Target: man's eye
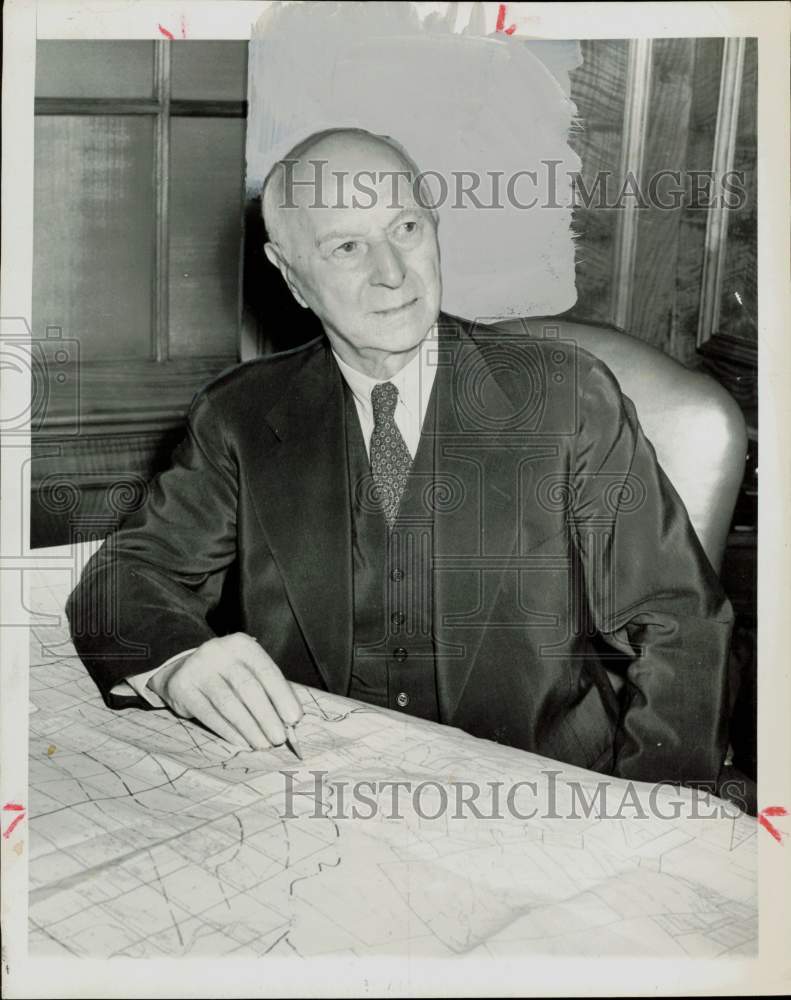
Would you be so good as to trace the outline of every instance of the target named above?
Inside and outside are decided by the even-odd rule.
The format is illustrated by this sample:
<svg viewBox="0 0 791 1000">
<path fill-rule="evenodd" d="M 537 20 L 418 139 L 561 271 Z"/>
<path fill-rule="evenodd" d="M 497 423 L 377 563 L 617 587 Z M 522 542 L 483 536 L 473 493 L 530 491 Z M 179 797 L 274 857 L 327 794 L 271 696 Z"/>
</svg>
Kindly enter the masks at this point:
<svg viewBox="0 0 791 1000">
<path fill-rule="evenodd" d="M 348 256 L 354 253 L 358 249 L 359 245 L 356 241 L 347 241 L 336 247 L 334 253 L 340 256 Z"/>
<path fill-rule="evenodd" d="M 396 229 L 396 238 L 402 241 L 411 242 L 420 235 L 420 223 L 416 220 L 409 220 L 399 224 Z"/>
</svg>

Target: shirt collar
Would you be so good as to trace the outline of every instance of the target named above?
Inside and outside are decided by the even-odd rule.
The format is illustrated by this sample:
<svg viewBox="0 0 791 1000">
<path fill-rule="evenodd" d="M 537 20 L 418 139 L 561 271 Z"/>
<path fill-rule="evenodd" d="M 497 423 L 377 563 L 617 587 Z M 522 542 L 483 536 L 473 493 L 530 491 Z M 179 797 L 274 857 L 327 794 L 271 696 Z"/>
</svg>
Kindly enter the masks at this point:
<svg viewBox="0 0 791 1000">
<path fill-rule="evenodd" d="M 371 392 L 374 387 L 384 381 L 390 381 L 398 390 L 398 405 L 403 405 L 412 416 L 421 419 L 425 403 L 430 393 L 436 371 L 437 324 L 435 323 L 421 343 L 415 356 L 391 378 L 387 380 L 373 378 L 357 370 L 341 359 L 333 348 L 333 354 L 343 376 L 358 403 L 363 407 L 366 413 L 372 412 Z"/>
</svg>

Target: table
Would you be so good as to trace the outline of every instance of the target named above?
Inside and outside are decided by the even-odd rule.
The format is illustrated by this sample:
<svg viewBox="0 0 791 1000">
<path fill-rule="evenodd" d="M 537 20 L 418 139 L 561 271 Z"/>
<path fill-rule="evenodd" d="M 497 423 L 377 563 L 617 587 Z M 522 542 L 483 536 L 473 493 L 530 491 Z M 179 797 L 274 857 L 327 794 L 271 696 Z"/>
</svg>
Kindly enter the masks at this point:
<svg viewBox="0 0 791 1000">
<path fill-rule="evenodd" d="M 548 955 L 754 956 L 757 946 L 756 821 L 716 799 L 614 779 L 312 689 L 298 688 L 306 713 L 298 731 L 303 764 L 286 748 L 252 752 L 232 748 L 198 725 L 165 711 L 107 710 L 71 646 L 63 613 L 66 576 L 40 570 L 31 574 L 30 601 L 38 622 L 31 627 L 30 712 L 30 948 L 32 956 L 409 955 L 414 957 Z"/>
</svg>

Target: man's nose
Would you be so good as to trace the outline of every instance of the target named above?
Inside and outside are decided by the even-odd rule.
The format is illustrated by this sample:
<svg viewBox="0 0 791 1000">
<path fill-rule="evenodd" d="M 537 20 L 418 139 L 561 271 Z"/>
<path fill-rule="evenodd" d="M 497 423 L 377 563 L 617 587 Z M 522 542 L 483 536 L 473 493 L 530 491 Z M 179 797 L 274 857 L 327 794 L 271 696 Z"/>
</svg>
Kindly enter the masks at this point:
<svg viewBox="0 0 791 1000">
<path fill-rule="evenodd" d="M 372 269 L 370 279 L 372 284 L 395 288 L 401 285 L 405 276 L 405 269 L 399 253 L 388 240 L 384 240 L 374 246 Z"/>
</svg>

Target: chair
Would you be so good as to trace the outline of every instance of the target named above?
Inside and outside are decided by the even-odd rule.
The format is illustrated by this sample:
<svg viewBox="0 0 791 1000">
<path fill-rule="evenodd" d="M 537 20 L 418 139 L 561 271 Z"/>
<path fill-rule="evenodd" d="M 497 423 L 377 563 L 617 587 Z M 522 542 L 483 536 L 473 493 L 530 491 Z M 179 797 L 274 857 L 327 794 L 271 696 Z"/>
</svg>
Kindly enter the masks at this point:
<svg viewBox="0 0 791 1000">
<path fill-rule="evenodd" d="M 714 569 L 719 572 L 736 501 L 744 474 L 747 440 L 745 421 L 739 406 L 726 390 L 710 376 L 688 369 L 656 348 L 632 336 L 610 328 L 552 318 L 501 321 L 496 325 L 511 334 L 526 333 L 539 338 L 545 325 L 559 330 L 559 338 L 572 341 L 605 363 L 616 377 L 625 395 L 633 401 L 643 430 L 655 449 L 659 462 L 686 506 L 691 522 Z"/>
</svg>

